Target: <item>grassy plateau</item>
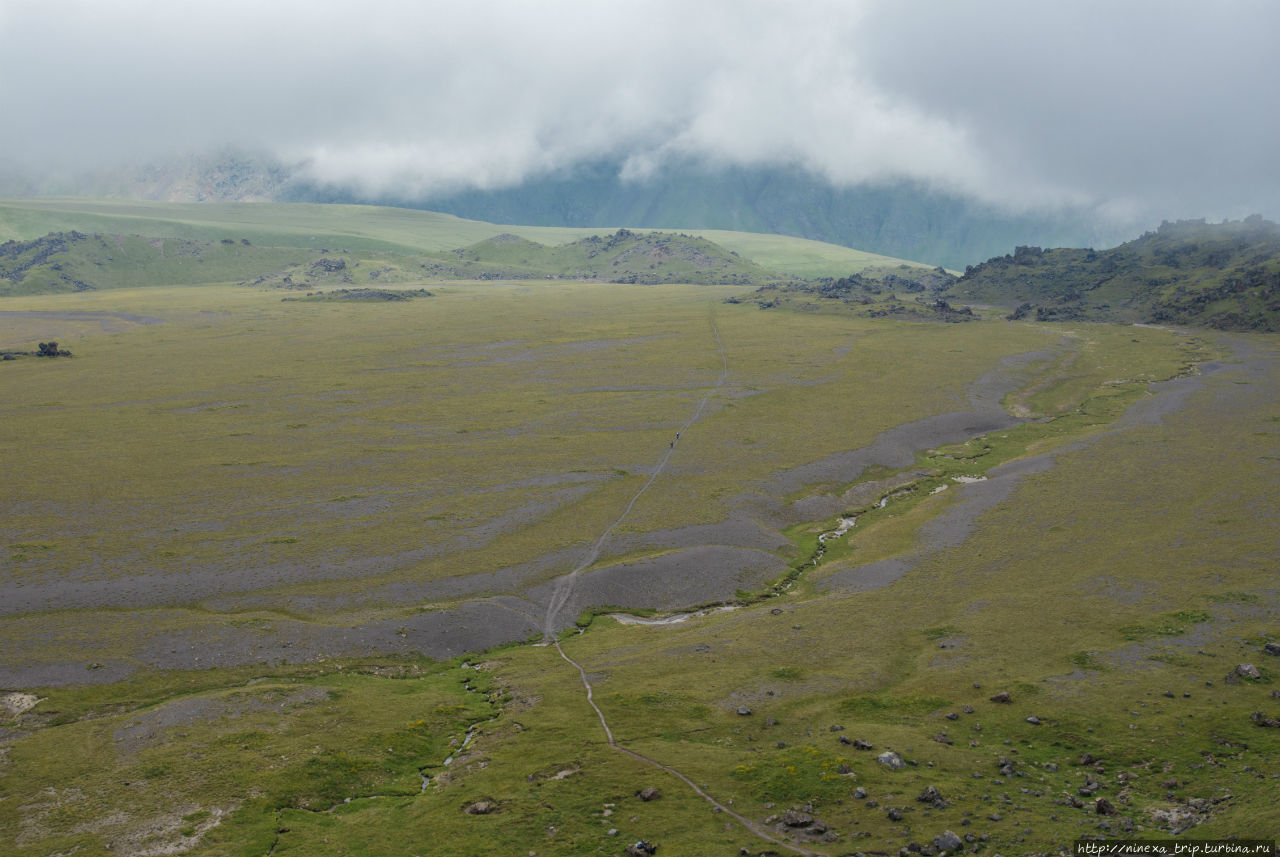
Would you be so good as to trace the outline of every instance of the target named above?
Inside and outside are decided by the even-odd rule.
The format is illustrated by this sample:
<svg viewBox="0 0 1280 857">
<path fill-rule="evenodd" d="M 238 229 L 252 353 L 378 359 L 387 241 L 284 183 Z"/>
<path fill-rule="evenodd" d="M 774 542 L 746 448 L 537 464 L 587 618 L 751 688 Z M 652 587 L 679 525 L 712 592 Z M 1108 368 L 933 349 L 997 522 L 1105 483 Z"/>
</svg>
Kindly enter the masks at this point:
<svg viewBox="0 0 1280 857">
<path fill-rule="evenodd" d="M 0 360 L 0 844 L 15 857 L 63 855 L 619 855 L 642 839 L 662 857 L 750 854 L 895 855 L 915 842 L 923 850 L 1012 855 L 1068 853 L 1076 838 L 1276 838 L 1280 821 L 1280 607 L 1275 523 L 1280 514 L 1280 341 L 1269 335 L 1020 320 L 983 310 L 963 325 L 864 317 L 802 302 L 761 312 L 744 285 L 402 277 L 380 288 L 418 293 L 412 300 L 298 300 L 274 278 L 301 248 L 400 256 L 470 247 L 505 232 L 551 246 L 614 230 L 527 231 L 391 209 L 24 201 L 0 207 L 0 237 L 26 241 L 54 230 L 106 235 L 152 260 L 132 282 L 128 267 L 102 258 L 107 287 L 0 299 L 0 351 L 25 352 L 52 340 L 74 356 Z M 845 276 L 843 250 L 705 235 L 765 268 L 805 276 Z M 207 243 L 213 253 L 256 253 L 245 274 L 192 284 L 149 255 L 156 239 Z"/>
</svg>

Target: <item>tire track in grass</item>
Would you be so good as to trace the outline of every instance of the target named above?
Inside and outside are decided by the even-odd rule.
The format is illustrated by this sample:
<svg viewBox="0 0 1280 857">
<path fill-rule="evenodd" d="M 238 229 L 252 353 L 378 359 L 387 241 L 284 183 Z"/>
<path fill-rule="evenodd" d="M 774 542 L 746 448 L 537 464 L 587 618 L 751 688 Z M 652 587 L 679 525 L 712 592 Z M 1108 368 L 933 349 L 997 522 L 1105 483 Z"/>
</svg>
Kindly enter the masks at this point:
<svg viewBox="0 0 1280 857">
<path fill-rule="evenodd" d="M 674 453 L 681 435 L 700 419 L 710 399 L 710 393 L 700 400 L 693 414 L 681 428 L 649 478 L 631 499 L 617 519 L 605 529 L 578 566 L 557 580 L 544 619 L 544 645 L 553 645 L 560 657 L 577 671 L 585 691 L 587 702 L 596 714 L 609 746 L 612 750 L 672 775 L 682 781 L 697 795 L 719 811 L 734 819 L 755 836 L 794 853 L 811 857 L 824 857 L 821 853 L 809 850 L 772 835 L 761 826 L 718 801 L 679 770 L 617 743 L 603 711 L 594 701 L 593 688 L 583 667 L 566 654 L 554 632 L 555 621 L 572 595 L 577 576 L 597 560 L 605 543 L 612 533 L 628 516 L 639 499 L 663 472 Z M 729 370 L 724 347 L 713 315 L 709 321 L 722 363 L 722 372 L 712 391 L 718 391 L 726 383 Z"/>
</svg>

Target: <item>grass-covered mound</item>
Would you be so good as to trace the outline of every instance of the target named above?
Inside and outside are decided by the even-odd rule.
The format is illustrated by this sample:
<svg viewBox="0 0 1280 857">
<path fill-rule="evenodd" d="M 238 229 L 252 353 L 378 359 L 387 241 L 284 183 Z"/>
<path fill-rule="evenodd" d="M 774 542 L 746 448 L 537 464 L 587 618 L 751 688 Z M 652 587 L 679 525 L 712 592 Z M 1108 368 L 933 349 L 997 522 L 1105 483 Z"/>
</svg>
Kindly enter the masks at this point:
<svg viewBox="0 0 1280 857">
<path fill-rule="evenodd" d="M 1161 224 L 1158 230 L 1109 250 L 1025 247 L 970 268 L 947 294 L 960 300 L 1003 305 L 1015 309 L 1015 317 L 1032 316 L 1040 320 L 1087 320 L 1159 323 L 1204 326 L 1227 330 L 1280 331 L 1280 226 L 1255 215 L 1242 221 L 1209 224 L 1201 220 Z"/>
<path fill-rule="evenodd" d="M 100 233 L 106 235 L 142 235 L 209 243 L 246 240 L 258 248 L 341 249 L 371 257 L 405 257 L 462 249 L 508 234 L 552 248 L 595 236 L 606 242 L 618 229 L 601 227 L 561 228 L 488 223 L 432 212 L 378 206 L 283 203 L 173 203 L 71 198 L 29 198 L 0 201 L 0 240 L 30 241 L 54 232 Z M 773 271 L 799 277 L 841 276 L 873 266 L 897 266 L 905 261 L 832 244 L 781 235 L 718 230 L 686 230 Z M 243 280 L 242 274 L 233 274 L 224 281 Z M 599 270 L 601 278 L 609 279 L 609 271 Z M 293 263 L 305 261 L 295 255 Z M 637 276 L 648 269 L 637 268 Z"/>
<path fill-rule="evenodd" d="M 0 296 L 45 294 L 141 286 L 199 284 L 233 282 L 307 290 L 324 284 L 374 284 L 419 282 L 423 280 L 491 280 L 570 279 L 628 283 L 756 284 L 786 278 L 703 238 L 672 233 L 618 231 L 605 237 L 594 235 L 560 246 L 546 246 L 506 232 L 463 248 L 417 253 L 403 253 L 323 247 L 305 248 L 257 247 L 247 238 L 212 241 L 70 231 L 53 233 L 28 241 L 10 241 L 0 245 Z"/>
</svg>

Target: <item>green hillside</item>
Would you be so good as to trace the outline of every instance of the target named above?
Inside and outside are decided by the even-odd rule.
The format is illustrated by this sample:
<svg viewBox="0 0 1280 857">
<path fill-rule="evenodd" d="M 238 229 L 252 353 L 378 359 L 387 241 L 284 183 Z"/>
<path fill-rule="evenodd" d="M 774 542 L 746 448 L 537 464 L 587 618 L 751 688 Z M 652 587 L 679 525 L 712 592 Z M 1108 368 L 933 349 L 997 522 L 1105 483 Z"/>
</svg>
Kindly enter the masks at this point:
<svg viewBox="0 0 1280 857">
<path fill-rule="evenodd" d="M 0 200 L 0 240 L 29 241 L 53 232 L 77 231 L 91 234 L 147 236 L 209 242 L 248 240 L 254 247 L 328 248 L 370 253 L 410 254 L 460 249 L 506 233 L 550 247 L 614 232 L 616 227 L 572 228 L 500 225 L 424 211 L 379 206 L 284 203 L 176 203 L 58 198 Z M 913 263 L 820 242 L 782 236 L 718 230 L 690 230 L 690 234 L 704 237 L 769 269 L 801 277 L 844 276 L 872 265 L 896 265 Z"/>
<path fill-rule="evenodd" d="M 29 241 L 10 241 L 0 246 L 0 295 L 41 294 L 116 288 L 237 282 L 302 289 L 325 284 L 381 284 L 464 279 L 576 279 L 628 283 L 757 284 L 786 277 L 765 269 L 705 239 L 670 233 L 637 233 L 621 230 L 604 238 L 595 235 L 552 248 L 506 232 L 459 249 L 411 254 L 342 248 L 258 247 L 247 238 L 204 241 L 191 239 L 57 232 Z"/>
<path fill-rule="evenodd" d="M 969 268 L 947 294 L 958 299 L 1016 307 L 1015 317 L 1033 315 L 1040 320 L 1084 320 L 1158 323 L 1205 326 L 1228 330 L 1280 331 L 1280 226 L 1256 216 L 1240 221 L 1208 224 L 1201 220 L 1162 224 L 1159 229 L 1109 250 L 1017 248 L 1014 253 Z"/>
</svg>

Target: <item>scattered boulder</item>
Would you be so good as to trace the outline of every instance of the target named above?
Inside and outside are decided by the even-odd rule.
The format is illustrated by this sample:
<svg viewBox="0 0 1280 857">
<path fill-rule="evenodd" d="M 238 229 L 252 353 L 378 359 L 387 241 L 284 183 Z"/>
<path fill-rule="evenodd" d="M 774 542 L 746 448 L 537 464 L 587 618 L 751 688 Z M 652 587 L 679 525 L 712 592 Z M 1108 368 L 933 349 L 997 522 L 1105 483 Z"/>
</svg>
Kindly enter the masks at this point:
<svg viewBox="0 0 1280 857">
<path fill-rule="evenodd" d="M 1027 723 L 1031 724 L 1036 726 L 1041 725 L 1041 721 L 1037 716 L 1032 715 L 1025 718 Z"/>
<path fill-rule="evenodd" d="M 854 790 L 853 795 L 854 798 L 860 800 L 867 798 L 867 790 L 863 787 L 859 786 Z"/>
<path fill-rule="evenodd" d="M 901 770 L 908 766 L 903 760 L 900 755 L 892 751 L 885 751 L 877 756 L 877 761 L 884 765 L 892 770 Z"/>
<path fill-rule="evenodd" d="M 1115 815 L 1117 811 L 1113 804 L 1105 798 L 1098 798 L 1095 804 L 1095 812 L 1099 815 Z"/>
<path fill-rule="evenodd" d="M 918 802 L 930 804 L 936 807 L 941 808 L 945 806 L 946 802 L 938 788 L 933 785 L 929 785 L 917 796 L 916 801 Z"/>
<path fill-rule="evenodd" d="M 1280 657 L 1280 643 L 1276 642 L 1267 642 L 1263 648 L 1263 652 L 1268 655 Z"/>
<path fill-rule="evenodd" d="M 963 847 L 963 840 L 954 832 L 948 830 L 934 838 L 933 843 L 934 847 L 940 851 L 952 852 L 957 851 Z"/>
<path fill-rule="evenodd" d="M 1011 695 L 1006 691 L 1001 691 L 990 697 L 990 701 L 1000 704 L 1011 704 L 1012 702 Z"/>
<path fill-rule="evenodd" d="M 1251 716 L 1251 720 L 1257 725 L 1263 727 L 1276 728 L 1280 728 L 1280 719 L 1268 717 L 1262 712 L 1254 712 Z"/>
<path fill-rule="evenodd" d="M 479 800 L 465 807 L 464 812 L 471 815 L 485 815 L 493 813 L 497 808 L 496 802 L 487 800 Z"/>
<path fill-rule="evenodd" d="M 801 828 L 811 826 L 815 820 L 814 816 L 808 813 L 794 809 L 790 809 L 782 813 L 781 820 L 782 824 L 791 828 Z"/>
<path fill-rule="evenodd" d="M 904 818 L 902 812 L 896 808 L 889 808 L 886 813 L 887 818 L 892 821 L 900 821 Z"/>
<path fill-rule="evenodd" d="M 863 739 L 854 739 L 851 743 L 855 749 L 868 751 L 873 749 L 873 745 L 869 742 Z"/>
<path fill-rule="evenodd" d="M 1246 663 L 1236 666 L 1234 674 L 1239 677 L 1247 679 L 1256 680 L 1261 679 L 1261 674 L 1255 665 Z"/>
<path fill-rule="evenodd" d="M 640 840 L 636 842 L 628 845 L 624 853 L 629 857 L 647 857 L 656 853 L 658 846 L 645 840 Z"/>
<path fill-rule="evenodd" d="M 738 707 L 736 713 L 741 716 L 748 716 L 752 714 L 751 709 L 744 705 Z"/>
<path fill-rule="evenodd" d="M 931 737 L 933 741 L 947 745 L 953 745 L 955 742 L 944 733 L 939 733 Z"/>
<path fill-rule="evenodd" d="M 644 802 L 648 802 L 659 799 L 662 796 L 660 790 L 655 787 L 650 786 L 644 788 L 636 793 L 639 798 Z"/>
</svg>

